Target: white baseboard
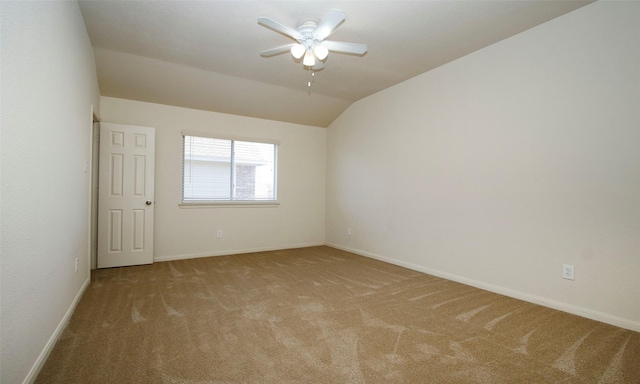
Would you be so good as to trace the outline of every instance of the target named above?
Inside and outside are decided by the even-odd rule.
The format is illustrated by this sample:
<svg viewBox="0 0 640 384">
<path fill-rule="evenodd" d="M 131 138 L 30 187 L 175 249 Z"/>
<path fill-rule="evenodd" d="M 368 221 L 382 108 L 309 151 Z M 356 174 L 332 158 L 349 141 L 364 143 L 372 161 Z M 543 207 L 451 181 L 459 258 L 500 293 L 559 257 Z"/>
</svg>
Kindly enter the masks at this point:
<svg viewBox="0 0 640 384">
<path fill-rule="evenodd" d="M 205 253 L 197 254 L 170 255 L 154 257 L 154 262 L 159 262 L 168 261 L 189 259 L 219 256 L 225 256 L 229 255 L 251 253 L 269 251 L 275 251 L 279 250 L 301 248 L 326 245 L 322 242 L 320 243 L 312 243 L 291 245 L 272 247 L 264 247 L 245 249 L 234 249 L 219 251 L 214 251 Z"/>
<path fill-rule="evenodd" d="M 582 307 L 523 292 L 471 279 L 461 276 L 437 270 L 364 251 L 343 246 L 336 244 L 328 243 L 325 245 L 332 247 L 406 268 L 478 288 L 521 300 L 569 313 L 579 316 L 638 332 L 640 332 L 640 322 L 627 319 Z"/>
<path fill-rule="evenodd" d="M 23 380 L 23 384 L 30 384 L 34 382 L 43 366 L 68 323 L 76 307 L 90 283 L 91 279 L 90 275 L 89 275 L 74 299 L 52 335 L 41 352 L 25 379 Z"/>
</svg>

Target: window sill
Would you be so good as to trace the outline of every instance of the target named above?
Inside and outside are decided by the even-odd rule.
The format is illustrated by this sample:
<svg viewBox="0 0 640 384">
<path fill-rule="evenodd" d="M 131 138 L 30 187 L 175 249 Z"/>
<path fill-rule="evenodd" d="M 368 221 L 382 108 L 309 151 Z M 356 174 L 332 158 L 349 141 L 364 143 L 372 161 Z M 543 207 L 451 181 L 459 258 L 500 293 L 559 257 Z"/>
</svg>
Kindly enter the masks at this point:
<svg viewBox="0 0 640 384">
<path fill-rule="evenodd" d="M 183 202 L 179 204 L 179 207 L 188 209 L 193 208 L 214 208 L 237 207 L 267 208 L 277 207 L 281 204 L 277 201 L 195 201 L 191 202 Z"/>
</svg>

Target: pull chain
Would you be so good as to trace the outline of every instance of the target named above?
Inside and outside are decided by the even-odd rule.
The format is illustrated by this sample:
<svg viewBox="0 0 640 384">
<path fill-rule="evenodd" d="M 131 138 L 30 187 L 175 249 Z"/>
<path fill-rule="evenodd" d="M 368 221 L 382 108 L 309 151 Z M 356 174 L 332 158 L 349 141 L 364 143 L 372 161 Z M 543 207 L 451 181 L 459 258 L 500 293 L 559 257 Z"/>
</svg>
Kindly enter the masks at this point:
<svg viewBox="0 0 640 384">
<path fill-rule="evenodd" d="M 315 71 L 314 73 L 310 67 L 309 69 L 310 77 L 308 81 L 308 95 L 312 94 L 311 93 L 311 89 L 312 85 L 315 81 Z"/>
</svg>

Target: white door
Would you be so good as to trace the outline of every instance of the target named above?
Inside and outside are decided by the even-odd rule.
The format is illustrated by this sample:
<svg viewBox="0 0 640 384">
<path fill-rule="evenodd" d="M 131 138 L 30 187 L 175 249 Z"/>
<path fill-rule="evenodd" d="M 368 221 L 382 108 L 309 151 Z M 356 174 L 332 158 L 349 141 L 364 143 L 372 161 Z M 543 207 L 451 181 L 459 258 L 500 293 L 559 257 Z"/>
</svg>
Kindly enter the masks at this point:
<svg viewBox="0 0 640 384">
<path fill-rule="evenodd" d="M 98 268 L 103 268 L 147 264 L 153 263 L 154 184 L 155 146 L 155 129 L 151 128 L 107 123 L 100 123 L 99 193 L 98 222 L 98 243 L 97 264 Z"/>
</svg>

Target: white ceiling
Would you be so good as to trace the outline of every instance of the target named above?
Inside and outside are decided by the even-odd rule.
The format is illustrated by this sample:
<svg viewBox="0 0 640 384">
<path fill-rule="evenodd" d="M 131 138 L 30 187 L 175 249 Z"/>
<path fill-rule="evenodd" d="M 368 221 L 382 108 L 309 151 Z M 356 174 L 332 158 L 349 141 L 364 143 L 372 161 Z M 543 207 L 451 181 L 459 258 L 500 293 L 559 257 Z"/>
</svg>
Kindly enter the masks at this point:
<svg viewBox="0 0 640 384">
<path fill-rule="evenodd" d="M 422 1 L 247 1 L 80 1 L 80 6 L 95 53 L 100 90 L 102 95 L 323 127 L 327 126 L 355 101 L 583 6 L 592 1 L 481 1 L 476 0 Z M 321 20 L 331 7 L 346 12 L 347 20 L 327 39 L 368 44 L 368 53 L 363 57 L 330 53 L 324 70 L 317 72 L 310 93 L 306 87 L 310 74 L 288 54 L 262 59 L 260 51 L 294 42 L 284 36 L 257 24 L 258 17 L 266 16 L 294 29 L 307 20 Z"/>
</svg>

